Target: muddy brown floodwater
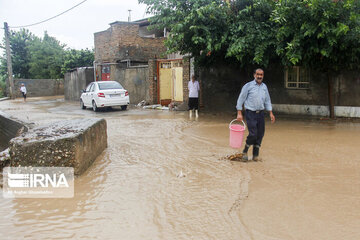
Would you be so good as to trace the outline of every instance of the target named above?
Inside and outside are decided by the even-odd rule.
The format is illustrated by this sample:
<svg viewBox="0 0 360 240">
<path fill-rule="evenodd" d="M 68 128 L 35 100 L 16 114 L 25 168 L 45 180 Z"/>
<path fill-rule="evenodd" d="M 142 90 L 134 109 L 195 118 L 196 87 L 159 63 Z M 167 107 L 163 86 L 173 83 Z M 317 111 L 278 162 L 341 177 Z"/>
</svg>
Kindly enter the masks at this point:
<svg viewBox="0 0 360 240">
<path fill-rule="evenodd" d="M 245 163 L 222 160 L 224 156 L 237 153 L 228 146 L 230 115 L 201 114 L 198 121 L 190 120 L 185 112 L 175 112 L 135 109 L 94 113 L 90 110 L 81 110 L 77 103 L 67 102 L 60 98 L 30 98 L 25 105 L 20 100 L 0 102 L 0 110 L 26 121 L 41 124 L 56 120 L 89 117 L 104 117 L 108 125 L 108 148 L 83 175 L 77 178 L 75 184 L 75 196 L 71 199 L 0 199 L 0 239 L 205 239 L 257 239 L 261 240 L 290 239 L 319 240 L 360 239 L 360 123 L 278 118 L 274 125 L 268 122 L 261 152 L 262 161 Z"/>
</svg>

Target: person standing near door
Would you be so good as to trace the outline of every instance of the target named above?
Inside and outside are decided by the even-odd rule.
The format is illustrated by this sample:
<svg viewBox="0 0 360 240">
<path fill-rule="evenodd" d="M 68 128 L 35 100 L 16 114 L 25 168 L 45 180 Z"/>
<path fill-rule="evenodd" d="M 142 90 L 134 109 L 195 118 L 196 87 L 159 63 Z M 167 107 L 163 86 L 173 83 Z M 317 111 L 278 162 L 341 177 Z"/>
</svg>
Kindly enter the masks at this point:
<svg viewBox="0 0 360 240">
<path fill-rule="evenodd" d="M 262 69 L 259 68 L 254 71 L 254 80 L 249 82 L 244 85 L 238 98 L 236 107 L 238 112 L 237 117 L 238 122 L 243 120 L 242 111 L 242 105 L 244 104 L 246 116 L 246 120 L 248 127 L 249 135 L 247 136 L 246 143 L 245 147 L 243 151 L 243 160 L 247 161 L 248 157 L 247 153 L 250 146 L 253 145 L 253 160 L 255 161 L 259 160 L 259 151 L 261 144 L 265 131 L 265 127 L 264 112 L 265 110 L 269 111 L 271 122 L 274 123 L 275 121 L 275 117 L 272 112 L 272 108 L 270 96 L 267 87 L 263 82 L 264 72 Z"/>
<path fill-rule="evenodd" d="M 189 99 L 188 103 L 189 109 L 189 113 L 190 119 L 192 116 L 192 112 L 194 108 L 195 110 L 196 117 L 198 117 L 198 112 L 199 98 L 199 94 L 200 88 L 199 83 L 196 79 L 194 75 L 192 75 L 191 82 L 190 80 L 188 84 L 189 94 Z"/>
</svg>

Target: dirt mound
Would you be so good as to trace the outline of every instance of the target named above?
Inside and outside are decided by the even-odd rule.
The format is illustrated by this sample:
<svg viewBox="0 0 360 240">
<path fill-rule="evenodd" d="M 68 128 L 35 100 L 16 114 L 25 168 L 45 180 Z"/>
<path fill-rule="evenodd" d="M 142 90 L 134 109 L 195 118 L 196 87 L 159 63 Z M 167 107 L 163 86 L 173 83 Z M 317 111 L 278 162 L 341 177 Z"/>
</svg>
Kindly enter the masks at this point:
<svg viewBox="0 0 360 240">
<path fill-rule="evenodd" d="M 236 154 L 229 155 L 225 157 L 221 158 L 221 160 L 226 160 L 235 161 L 246 162 L 246 161 L 242 159 L 243 155 L 243 153 L 234 153 Z"/>
</svg>

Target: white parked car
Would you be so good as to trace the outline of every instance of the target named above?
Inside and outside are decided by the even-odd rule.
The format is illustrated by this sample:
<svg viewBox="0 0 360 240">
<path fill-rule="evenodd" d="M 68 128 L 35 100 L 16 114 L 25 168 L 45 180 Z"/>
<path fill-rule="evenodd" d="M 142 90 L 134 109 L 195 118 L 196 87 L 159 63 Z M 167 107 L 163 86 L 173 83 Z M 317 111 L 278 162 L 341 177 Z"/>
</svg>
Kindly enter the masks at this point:
<svg viewBox="0 0 360 240">
<path fill-rule="evenodd" d="M 122 110 L 126 110 L 128 105 L 130 104 L 129 96 L 128 91 L 123 88 L 121 84 L 115 81 L 98 81 L 96 82 L 92 82 L 87 86 L 85 90 L 83 90 L 80 99 L 80 104 L 82 109 L 86 109 L 86 107 L 91 107 L 95 112 L 99 110 L 99 108 L 111 107 L 120 106 Z"/>
</svg>

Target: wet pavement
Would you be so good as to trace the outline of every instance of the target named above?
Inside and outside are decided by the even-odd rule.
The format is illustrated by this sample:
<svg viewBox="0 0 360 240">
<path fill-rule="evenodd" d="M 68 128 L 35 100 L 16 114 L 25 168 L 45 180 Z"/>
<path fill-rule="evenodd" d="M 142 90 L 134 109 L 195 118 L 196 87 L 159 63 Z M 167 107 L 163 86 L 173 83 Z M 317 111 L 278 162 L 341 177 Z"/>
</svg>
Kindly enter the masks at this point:
<svg viewBox="0 0 360 240">
<path fill-rule="evenodd" d="M 37 125 L 65 119 L 104 117 L 108 126 L 108 147 L 89 169 L 75 181 L 75 197 L 71 199 L 8 199 L 0 198 L 0 239 L 67 239 L 257 239 L 261 240 L 286 239 L 360 239 L 360 160 L 358 147 L 360 140 L 360 123 L 278 118 L 275 124 L 266 123 L 266 131 L 260 154 L 262 161 L 245 163 L 225 160 L 224 156 L 236 153 L 228 144 L 229 133 L 228 124 L 233 116 L 226 114 L 201 113 L 198 120 L 189 120 L 187 113 L 132 108 L 126 111 L 116 110 L 95 113 L 90 110 L 81 110 L 78 103 L 65 101 L 60 97 L 29 98 L 27 104 L 20 100 L 0 102 L 0 110 L 23 120 Z"/>
</svg>

